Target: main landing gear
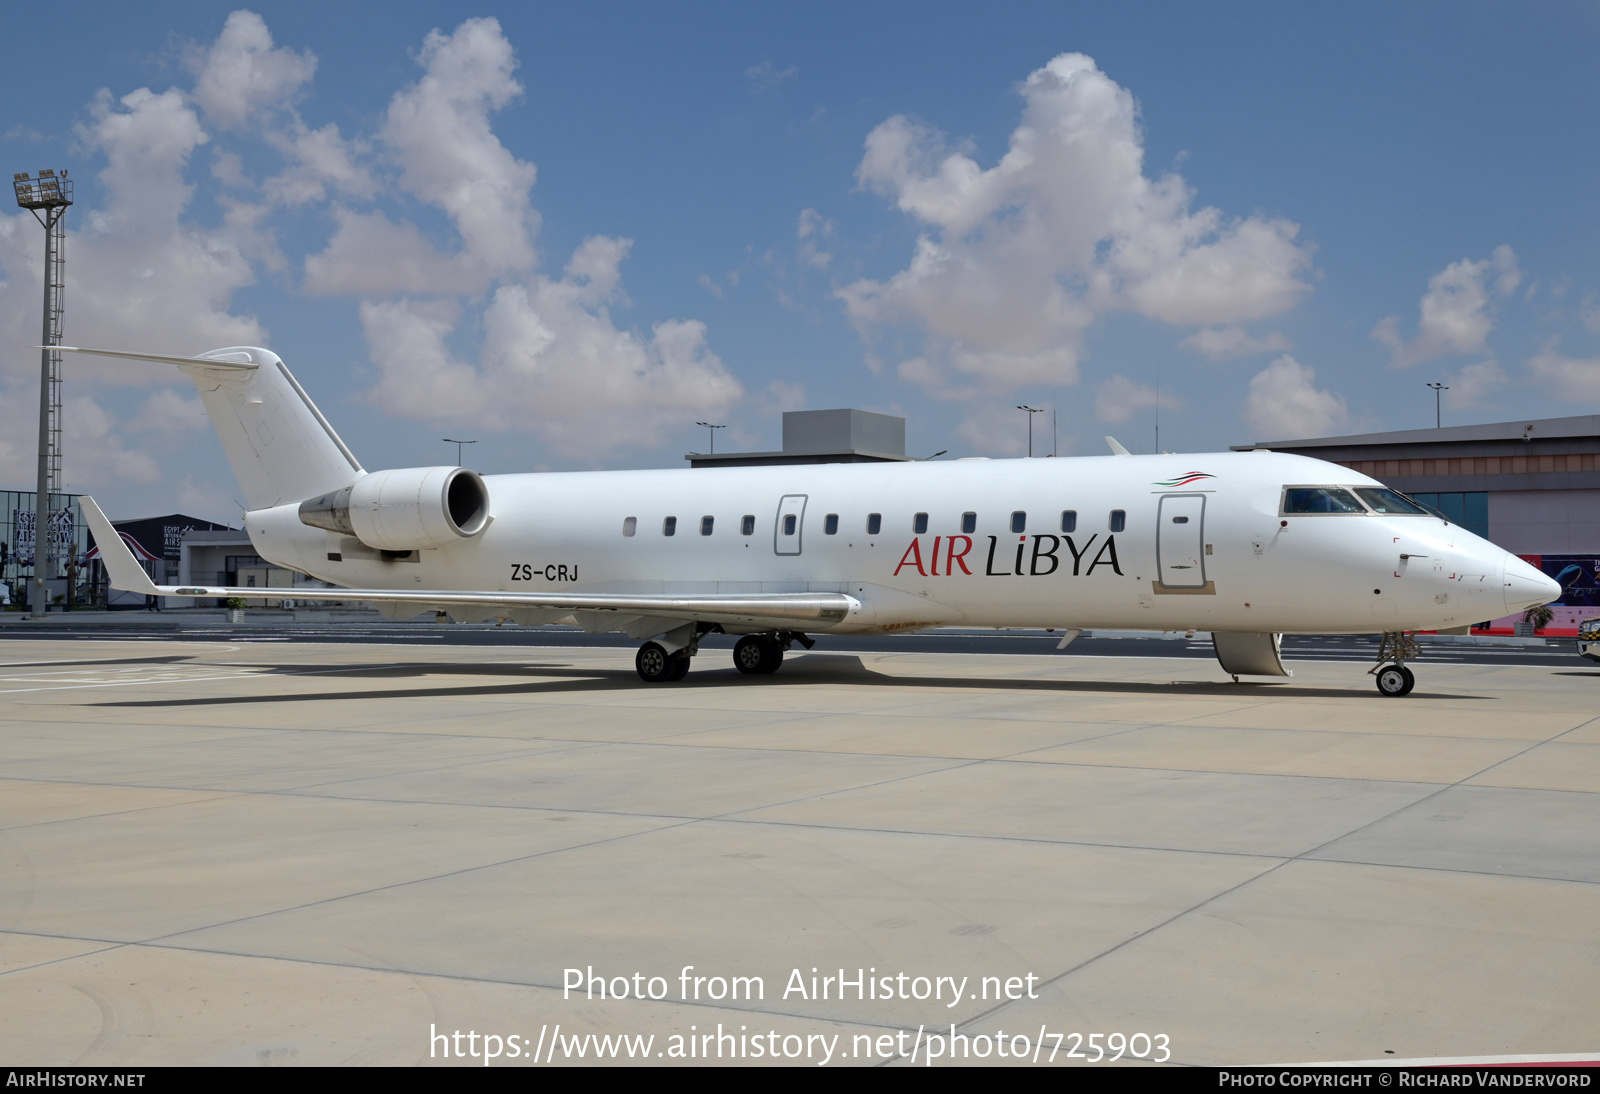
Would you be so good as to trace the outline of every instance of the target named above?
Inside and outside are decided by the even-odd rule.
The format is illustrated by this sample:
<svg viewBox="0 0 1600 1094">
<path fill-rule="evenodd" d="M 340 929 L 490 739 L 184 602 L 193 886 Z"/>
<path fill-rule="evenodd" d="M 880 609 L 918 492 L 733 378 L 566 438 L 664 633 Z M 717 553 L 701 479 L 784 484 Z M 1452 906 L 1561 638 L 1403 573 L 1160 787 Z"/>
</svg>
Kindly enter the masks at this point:
<svg viewBox="0 0 1600 1094">
<path fill-rule="evenodd" d="M 765 635 L 745 635 L 733 647 L 733 667 L 749 677 L 758 677 L 777 670 L 784 660 L 784 652 L 797 642 L 808 650 L 817 643 L 796 630 L 779 630 Z M 674 683 L 690 673 L 690 660 L 699 650 L 700 631 L 691 644 L 671 653 L 657 641 L 646 641 L 634 658 L 634 668 L 645 683 Z"/>
<path fill-rule="evenodd" d="M 795 641 L 810 649 L 815 645 L 814 640 L 799 632 L 779 632 L 774 634 L 754 634 L 743 636 L 735 646 L 733 656 L 735 666 L 741 673 L 750 675 L 769 674 L 777 671 L 785 653 Z"/>
<path fill-rule="evenodd" d="M 679 682 L 687 675 L 693 654 L 686 648 L 670 653 L 659 643 L 653 641 L 643 644 L 636 656 L 636 670 L 641 679 L 648 683 Z"/>
<path fill-rule="evenodd" d="M 1401 697 L 1411 693 L 1415 684 L 1415 676 L 1403 663 L 1419 655 L 1421 651 L 1420 646 L 1410 634 L 1405 632 L 1386 632 L 1382 637 L 1374 668 L 1368 671 L 1375 677 L 1377 687 L 1382 696 Z"/>
<path fill-rule="evenodd" d="M 734 665 L 743 674 L 753 675 L 774 673 L 780 666 L 785 653 L 796 641 L 809 650 L 816 642 L 803 633 L 788 631 L 742 636 L 733 650 Z M 661 643 L 654 641 L 645 643 L 636 654 L 636 670 L 641 679 L 648 683 L 663 683 L 681 681 L 687 675 L 691 660 L 698 651 L 698 640 L 707 630 L 697 630 L 692 643 L 674 652 L 669 652 Z"/>
</svg>

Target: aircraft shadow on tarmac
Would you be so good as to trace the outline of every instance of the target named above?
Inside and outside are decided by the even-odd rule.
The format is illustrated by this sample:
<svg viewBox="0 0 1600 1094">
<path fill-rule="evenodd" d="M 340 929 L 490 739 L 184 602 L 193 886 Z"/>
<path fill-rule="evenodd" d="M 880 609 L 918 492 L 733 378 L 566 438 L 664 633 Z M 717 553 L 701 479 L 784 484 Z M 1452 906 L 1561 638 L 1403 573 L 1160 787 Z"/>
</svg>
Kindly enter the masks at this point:
<svg viewBox="0 0 1600 1094">
<path fill-rule="evenodd" d="M 631 669 L 607 668 L 584 669 L 566 664 L 446 664 L 414 663 L 313 671 L 318 678 L 406 679 L 426 676 L 523 677 L 519 683 L 284 694 L 232 695 L 198 698 L 109 701 L 90 705 L 120 708 L 161 708 L 262 703 L 309 702 L 460 696 L 483 697 L 651 689 L 670 696 L 700 688 L 805 686 L 835 684 L 880 687 L 903 687 L 1078 694 L 1111 692 L 1133 696 L 1328 698 L 1388 699 L 1355 685 L 1350 688 L 1304 687 L 1285 681 L 1235 683 L 1228 681 L 1178 681 L 1163 683 L 969 677 L 890 676 L 865 667 L 857 655 L 811 654 L 789 659 L 777 674 L 754 677 L 741 675 L 731 666 L 701 669 L 675 685 L 644 685 Z M 305 665 L 263 665 L 273 675 L 306 674 Z M 1435 698 L 1486 699 L 1492 697 L 1455 694 Z M 1416 692 L 1413 698 L 1428 698 L 1427 692 Z"/>
<path fill-rule="evenodd" d="M 70 659 L 12 662 L 0 663 L 0 670 L 19 668 L 54 666 L 64 669 L 78 667 L 187 663 L 193 661 L 193 656 L 186 654 L 132 658 Z"/>
</svg>

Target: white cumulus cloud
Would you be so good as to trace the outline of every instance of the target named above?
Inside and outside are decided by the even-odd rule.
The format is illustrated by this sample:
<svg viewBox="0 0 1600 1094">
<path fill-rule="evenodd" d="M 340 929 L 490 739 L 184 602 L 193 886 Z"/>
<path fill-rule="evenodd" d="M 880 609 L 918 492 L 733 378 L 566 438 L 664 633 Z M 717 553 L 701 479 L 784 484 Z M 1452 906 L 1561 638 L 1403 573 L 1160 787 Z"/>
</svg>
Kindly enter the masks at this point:
<svg viewBox="0 0 1600 1094">
<path fill-rule="evenodd" d="M 380 375 L 370 394 L 376 405 L 398 414 L 501 430 L 526 430 L 567 455 L 593 459 L 606 452 L 656 445 L 697 417 L 723 414 L 744 396 L 742 386 L 709 347 L 703 322 L 671 319 L 654 324 L 648 335 L 614 322 L 612 310 L 628 306 L 620 272 L 632 241 L 599 236 L 586 239 L 557 278 L 539 272 L 533 242 L 541 221 L 531 199 L 537 169 L 508 151 L 493 131 L 489 116 L 521 94 L 513 51 L 493 19 L 473 19 L 448 34 L 431 32 L 420 55 L 424 77 L 394 95 L 377 142 L 399 171 L 401 189 L 447 213 L 460 244 L 454 251 L 441 250 L 413 223 L 378 210 L 336 209 L 337 231 L 326 249 L 306 260 L 306 286 L 311 292 L 363 296 L 360 313 L 368 349 Z M 474 328 L 482 337 L 472 360 L 452 350 L 457 331 Z M 802 214 L 800 241 L 824 239 L 832 227 Z M 486 306 L 472 297 L 487 291 Z"/>
<path fill-rule="evenodd" d="M 1277 440 L 1333 435 L 1348 425 L 1350 416 L 1344 399 L 1337 394 L 1315 387 L 1315 371 L 1286 354 L 1271 363 L 1251 380 L 1242 417 L 1258 438 Z"/>
<path fill-rule="evenodd" d="M 241 9 L 230 14 L 219 37 L 209 48 L 194 51 L 189 61 L 196 74 L 194 97 L 210 121 L 221 128 L 239 128 L 260 112 L 280 107 L 295 97 L 313 79 L 318 61 L 309 51 L 299 52 L 275 46 L 264 20 L 258 14 Z"/>
<path fill-rule="evenodd" d="M 1006 457 L 1026 456 L 1028 448 L 1028 427 L 1022 411 L 996 405 L 984 405 L 972 408 L 954 430 L 958 440 L 966 443 L 973 454 Z M 1042 454 L 1049 442 L 1048 432 L 1041 438 L 1036 424 L 1034 443 L 1034 453 Z"/>
<path fill-rule="evenodd" d="M 1025 383 L 1075 383 L 1085 331 L 1107 313 L 1129 311 L 1173 325 L 1225 325 L 1258 320 L 1285 311 L 1309 291 L 1310 248 L 1296 242 L 1297 224 L 1261 215 L 1230 217 L 1214 207 L 1192 209 L 1194 193 L 1179 175 L 1145 176 L 1135 99 L 1081 54 L 1062 54 L 1029 76 L 1022 87 L 1024 113 L 1001 160 L 985 169 L 966 146 L 950 147 L 939 133 L 904 116 L 892 117 L 870 132 L 857 174 L 861 186 L 891 198 L 922 230 L 907 268 L 884 281 L 862 279 L 837 291 L 850 317 L 869 339 L 877 328 L 908 326 L 923 333 L 919 377 L 930 387 L 951 384 L 951 370 L 992 389 Z"/>
<path fill-rule="evenodd" d="M 642 331 L 612 316 L 629 305 L 620 276 L 629 241 L 599 237 L 585 242 L 559 276 L 540 272 L 535 244 L 541 220 L 532 200 L 537 169 L 502 143 L 491 122 L 522 95 L 513 49 L 493 19 L 472 19 L 421 41 L 419 77 L 398 87 L 372 130 L 346 137 L 336 125 L 308 123 L 300 112 L 311 99 L 318 60 L 310 51 L 277 45 L 261 17 L 243 10 L 230 15 L 218 39 L 189 51 L 190 86 L 95 95 L 76 131 L 78 149 L 101 169 L 98 201 L 81 191 L 67 219 L 68 343 L 188 354 L 223 345 L 269 343 L 264 326 L 234 303 L 261 271 L 302 268 L 309 293 L 353 297 L 377 373 L 370 401 L 400 414 L 534 432 L 568 457 L 591 459 L 618 449 L 649 447 L 698 416 L 724 413 L 744 395 L 740 384 L 709 346 L 705 325 L 687 317 L 655 322 Z M 199 404 L 176 388 L 169 367 L 71 357 L 64 366 L 68 404 L 67 476 L 75 488 L 108 481 L 157 484 L 201 418 Z M 0 216 L 0 335 L 16 346 L 36 344 L 42 231 L 30 215 Z M 0 473 L 14 482 L 32 481 L 34 415 L 28 411 L 0 417 Z M 13 409 L 33 406 L 37 359 L 25 353 L 0 356 L 0 401 Z M 279 235 L 290 218 L 324 217 L 332 227 L 323 242 L 289 256 Z M 182 488 L 195 499 L 233 489 L 228 470 L 207 468 Z M 821 264 L 832 225 L 808 218 L 798 235 Z M 447 228 L 417 220 L 417 202 L 443 213 Z M 107 383 L 160 390 L 119 392 Z"/>
<path fill-rule="evenodd" d="M 266 336 L 260 322 L 232 311 L 233 295 L 256 278 L 232 231 L 200 227 L 187 215 L 193 189 L 184 176 L 192 154 L 208 140 L 194 109 L 176 89 L 159 94 L 141 88 L 116 100 L 103 90 L 89 105 L 88 119 L 78 127 L 77 138 L 90 153 L 104 157 L 102 206 L 75 205 L 67 212 L 66 255 L 69 280 L 66 326 L 68 344 L 190 354 L 218 346 L 258 342 Z M 43 231 L 30 214 L 0 218 L 0 332 L 11 345 L 37 346 Z M 68 384 L 93 376 L 121 384 L 171 380 L 169 375 L 147 366 L 75 358 L 63 365 Z M 36 360 L 28 354 L 6 354 L 0 369 L 36 375 Z"/>
<path fill-rule="evenodd" d="M 1536 379 L 1560 396 L 1577 404 L 1571 410 L 1576 413 L 1593 413 L 1600 402 L 1600 357 L 1576 358 L 1565 356 L 1560 352 L 1557 339 L 1552 338 L 1544 344 L 1539 353 L 1526 362 L 1527 368 Z"/>
<path fill-rule="evenodd" d="M 1490 396 L 1508 381 L 1504 371 L 1495 360 L 1491 359 L 1464 367 L 1450 380 L 1447 391 L 1443 392 L 1443 402 L 1452 409 L 1464 409 L 1492 405 Z"/>
<path fill-rule="evenodd" d="M 833 259 L 832 253 L 823 250 L 821 246 L 835 235 L 836 225 L 831 221 L 821 216 L 815 209 L 807 208 L 802 211 L 798 220 L 796 233 L 799 247 L 799 259 L 805 264 L 818 269 L 825 269 Z"/>
<path fill-rule="evenodd" d="M 696 416 L 722 414 L 742 397 L 742 387 L 708 346 L 704 324 L 694 320 L 656 323 L 649 337 L 615 326 L 607 307 L 621 296 L 620 266 L 631 241 L 596 237 L 582 244 L 558 280 L 542 276 L 496 289 L 483 317 L 483 342 L 477 365 L 453 357 L 445 344 L 457 321 L 452 311 L 410 300 L 366 302 L 360 309 L 370 352 L 382 375 L 372 394 L 381 407 L 409 416 L 469 423 L 486 429 L 527 429 L 566 452 L 590 456 L 617 449 L 655 445 Z"/>
<path fill-rule="evenodd" d="M 399 189 L 447 213 L 460 239 L 458 250 L 442 253 L 412 221 L 395 221 L 380 211 L 360 212 L 344 206 L 335 210 L 336 233 L 325 250 L 305 259 L 306 287 L 311 293 L 380 296 L 408 293 L 480 292 L 498 277 L 527 271 L 535 265 L 534 242 L 540 219 L 530 200 L 537 167 L 514 156 L 495 135 L 489 117 L 523 92 L 512 74 L 517 64 L 511 47 L 494 19 L 472 19 L 451 34 L 430 31 L 418 58 L 425 75 L 393 96 L 377 139 L 386 160 L 399 171 Z M 287 194 L 328 181 L 359 197 L 371 179 L 336 134 L 317 130 L 296 134 L 290 143 L 302 172 L 288 172 L 276 182 Z"/>
<path fill-rule="evenodd" d="M 1394 367 L 1407 368 L 1445 356 L 1475 354 L 1487 349 L 1487 338 L 1493 328 L 1496 302 L 1514 292 L 1521 279 L 1517 257 L 1509 245 L 1500 245 L 1489 259 L 1477 261 L 1463 260 L 1453 263 L 1429 279 L 1428 289 L 1420 301 L 1417 334 L 1407 341 L 1400 333 L 1398 316 L 1385 317 L 1370 335 L 1391 350 Z"/>
<path fill-rule="evenodd" d="M 1099 385 L 1096 390 L 1095 413 L 1100 420 L 1113 424 L 1121 424 L 1142 410 L 1158 407 L 1175 408 L 1181 404 L 1168 392 L 1159 393 L 1151 386 L 1137 382 L 1119 374 L 1113 376 Z"/>
<path fill-rule="evenodd" d="M 160 464 L 150 453 L 129 444 L 115 414 L 93 397 L 74 392 L 69 385 L 63 400 L 62 483 L 69 490 L 76 493 L 115 484 L 147 484 L 161 481 Z M 0 480 L 20 489 L 33 490 L 36 474 L 37 410 L 37 380 L 31 384 L 13 381 L 0 386 L 0 404 L 15 412 L 0 415 Z"/>
<path fill-rule="evenodd" d="M 1253 336 L 1237 325 L 1218 328 L 1206 327 L 1185 339 L 1179 344 L 1214 361 L 1272 352 L 1281 352 L 1292 348 L 1288 339 L 1279 332 L 1272 332 L 1260 337 Z"/>
</svg>

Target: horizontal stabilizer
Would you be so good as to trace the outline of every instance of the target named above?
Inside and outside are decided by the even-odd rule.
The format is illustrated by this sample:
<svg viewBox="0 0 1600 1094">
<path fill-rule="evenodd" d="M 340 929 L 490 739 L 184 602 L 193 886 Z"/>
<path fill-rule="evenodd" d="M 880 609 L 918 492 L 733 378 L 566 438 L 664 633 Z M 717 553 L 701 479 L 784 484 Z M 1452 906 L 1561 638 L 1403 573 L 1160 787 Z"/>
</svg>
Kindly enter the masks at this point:
<svg viewBox="0 0 1600 1094">
<path fill-rule="evenodd" d="M 90 355 L 121 358 L 182 365 L 201 365 L 214 368 L 245 370 L 256 370 L 259 366 L 240 355 L 231 355 L 219 357 L 185 357 L 77 347 L 54 346 L 37 348 Z M 228 357 L 239 357 L 235 361 Z"/>
<path fill-rule="evenodd" d="M 855 598 L 839 593 L 712 594 L 695 596 L 548 593 L 456 590 L 319 589 L 298 589 L 300 597 L 418 605 L 418 611 L 433 607 L 475 606 L 617 613 L 619 628 L 626 622 L 623 617 L 655 616 L 678 620 L 784 626 L 837 623 L 862 606 Z M 255 599 L 280 597 L 295 590 L 279 588 L 155 585 L 145 573 L 91 497 L 81 497 L 85 518 L 94 535 L 113 587 L 146 595 Z"/>
<path fill-rule="evenodd" d="M 81 498 L 81 508 L 90 531 L 94 537 L 100 558 L 106 568 L 111 586 L 116 588 L 149 596 L 160 595 L 158 589 L 93 499 L 86 495 Z"/>
</svg>

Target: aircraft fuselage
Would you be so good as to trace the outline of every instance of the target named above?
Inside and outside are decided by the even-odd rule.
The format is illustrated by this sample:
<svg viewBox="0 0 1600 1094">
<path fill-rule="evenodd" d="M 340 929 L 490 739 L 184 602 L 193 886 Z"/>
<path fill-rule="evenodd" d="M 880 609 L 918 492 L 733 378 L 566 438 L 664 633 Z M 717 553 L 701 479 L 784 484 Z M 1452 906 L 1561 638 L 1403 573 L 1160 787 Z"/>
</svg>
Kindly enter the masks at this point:
<svg viewBox="0 0 1600 1094">
<path fill-rule="evenodd" d="M 1435 516 L 1284 512 L 1284 490 L 1290 486 L 1381 486 L 1373 479 L 1336 465 L 1290 454 L 1230 453 L 530 474 L 486 476 L 493 520 L 482 533 L 460 542 L 388 558 L 350 538 L 303 524 L 292 504 L 250 513 L 246 524 L 262 557 L 339 585 L 358 587 L 651 594 L 834 592 L 855 596 L 862 608 L 828 629 L 843 633 L 901 631 L 947 625 L 1332 633 L 1450 628 L 1505 614 L 1540 591 L 1535 571 L 1489 542 Z"/>
</svg>

